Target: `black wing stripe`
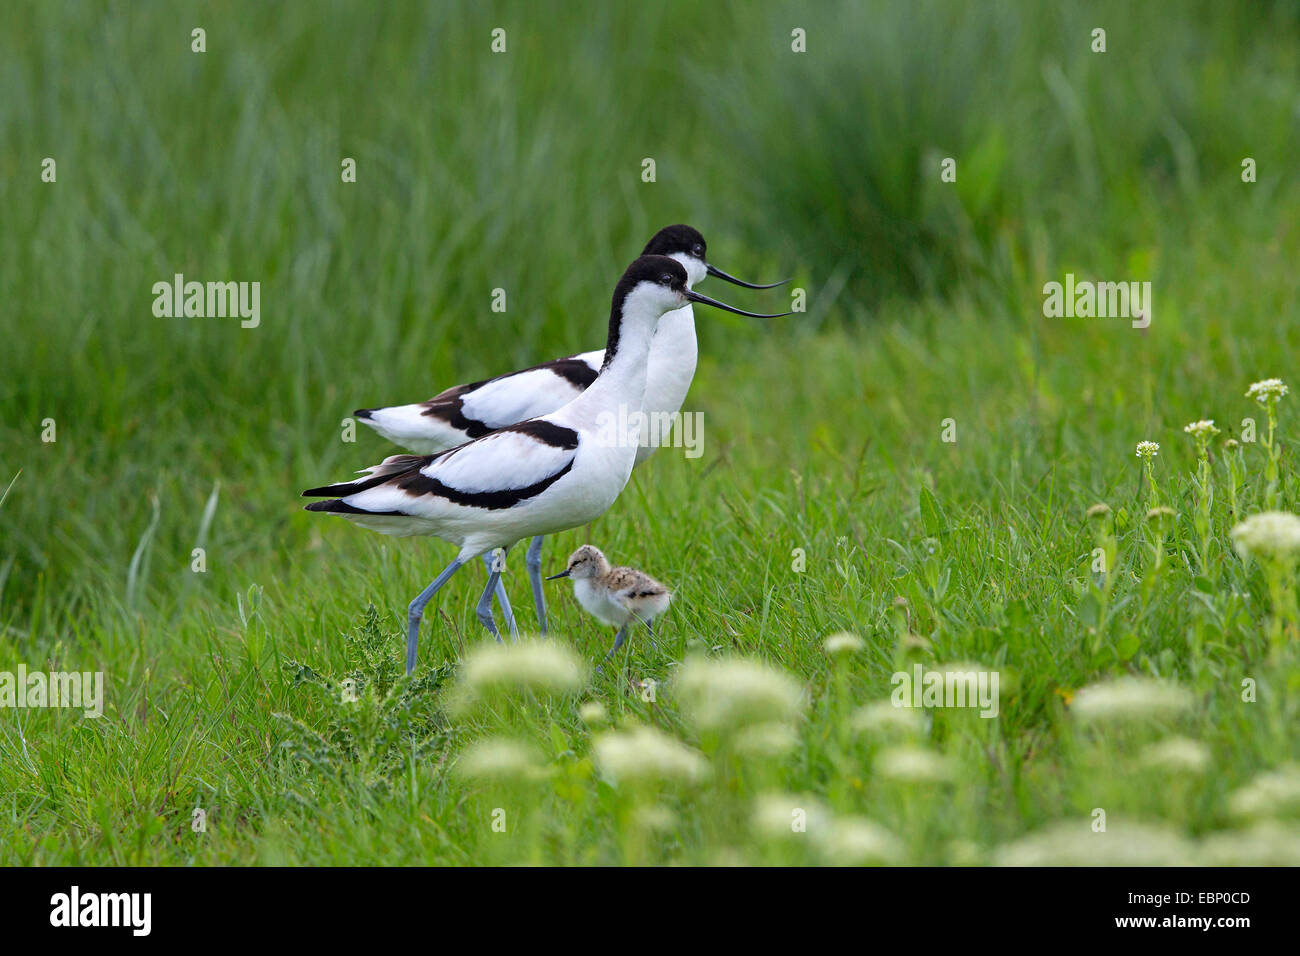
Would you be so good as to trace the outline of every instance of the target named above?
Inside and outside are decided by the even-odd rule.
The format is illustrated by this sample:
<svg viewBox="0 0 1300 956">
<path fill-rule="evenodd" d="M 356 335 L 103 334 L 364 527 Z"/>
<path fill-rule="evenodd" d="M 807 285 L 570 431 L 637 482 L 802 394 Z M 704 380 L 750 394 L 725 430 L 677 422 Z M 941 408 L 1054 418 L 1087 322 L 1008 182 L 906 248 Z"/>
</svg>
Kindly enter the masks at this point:
<svg viewBox="0 0 1300 956">
<path fill-rule="evenodd" d="M 532 419 L 505 427 L 499 431 L 524 434 L 546 445 L 567 450 L 577 449 L 579 442 L 579 434 L 573 429 L 558 425 L 544 419 Z"/>
<path fill-rule="evenodd" d="M 354 507 L 339 499 L 313 502 L 305 506 L 305 510 L 316 512 L 321 512 L 343 514 L 370 515 L 406 517 L 412 517 L 402 512 L 393 511 L 379 512 L 372 512 Z"/>
<path fill-rule="evenodd" d="M 595 380 L 598 372 L 580 359 L 571 357 L 556 360 L 502 376 L 452 388 L 425 403 L 423 415 L 441 419 L 451 427 L 463 432 L 470 439 L 478 438 L 494 430 L 486 423 L 466 416 L 463 409 L 465 399 L 482 386 L 499 380 L 534 371 L 547 370 L 564 379 L 580 391 L 586 390 Z"/>
<path fill-rule="evenodd" d="M 431 495 L 443 498 L 455 504 L 492 510 L 508 509 L 540 494 L 571 471 L 574 460 L 570 460 L 561 470 L 529 486 L 520 488 L 475 492 L 466 492 L 446 485 L 437 479 L 418 472 L 395 481 L 396 486 L 407 493 L 418 496 Z"/>
<path fill-rule="evenodd" d="M 543 492 L 562 477 L 569 473 L 573 465 L 571 460 L 563 469 L 542 480 L 524 488 L 479 492 L 466 492 L 452 488 L 437 480 L 419 473 L 394 482 L 398 488 L 415 496 L 434 495 L 459 505 L 494 510 L 508 509 Z M 351 505 L 339 499 L 313 502 L 305 507 L 309 511 L 345 514 L 405 517 L 420 517 L 401 511 L 368 511 Z"/>
<path fill-rule="evenodd" d="M 589 387 L 595 380 L 598 374 L 597 370 L 590 367 L 586 362 L 576 358 L 566 358 L 545 364 L 540 368 L 547 368 L 555 374 L 565 379 L 581 391 Z"/>
<path fill-rule="evenodd" d="M 429 465 L 437 456 L 395 455 L 385 464 L 378 466 L 379 470 L 365 478 L 306 490 L 302 493 L 302 497 L 321 497 L 348 496 L 381 484 L 392 479 L 395 473 L 417 469 Z"/>
<path fill-rule="evenodd" d="M 472 440 L 490 433 L 494 430 L 484 422 L 467 417 L 463 412 L 463 398 L 458 396 L 453 399 L 427 403 L 422 415 L 441 419 L 451 427 L 463 433 L 468 439 Z"/>
</svg>

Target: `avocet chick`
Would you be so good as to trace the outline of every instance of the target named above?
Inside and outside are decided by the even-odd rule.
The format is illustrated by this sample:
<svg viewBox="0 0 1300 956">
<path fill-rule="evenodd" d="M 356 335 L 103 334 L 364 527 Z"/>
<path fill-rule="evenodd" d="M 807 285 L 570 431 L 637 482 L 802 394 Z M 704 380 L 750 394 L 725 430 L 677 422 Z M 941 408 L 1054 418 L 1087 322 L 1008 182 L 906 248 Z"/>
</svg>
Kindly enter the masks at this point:
<svg viewBox="0 0 1300 956">
<path fill-rule="evenodd" d="M 638 620 L 645 624 L 650 634 L 653 648 L 653 620 L 668 608 L 672 593 L 662 584 L 643 572 L 630 567 L 612 567 L 603 553 L 594 546 L 584 545 L 570 555 L 565 571 L 551 576 L 547 580 L 569 577 L 573 579 L 576 598 L 584 609 L 602 623 L 619 628 L 613 645 L 604 660 L 609 659 L 624 643 L 629 625 Z"/>
</svg>

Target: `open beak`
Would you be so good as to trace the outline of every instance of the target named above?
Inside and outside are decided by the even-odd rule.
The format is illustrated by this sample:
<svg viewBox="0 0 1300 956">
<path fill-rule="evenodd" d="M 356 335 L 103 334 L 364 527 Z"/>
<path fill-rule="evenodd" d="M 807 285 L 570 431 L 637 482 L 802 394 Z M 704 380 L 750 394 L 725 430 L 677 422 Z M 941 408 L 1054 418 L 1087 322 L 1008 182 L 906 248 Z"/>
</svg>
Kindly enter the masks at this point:
<svg viewBox="0 0 1300 956">
<path fill-rule="evenodd" d="M 548 576 L 545 580 L 553 580 L 570 576 L 570 571 L 567 569 L 554 575 Z"/>
<path fill-rule="evenodd" d="M 776 287 L 791 281 L 790 279 L 782 280 L 778 282 L 769 284 L 754 284 L 737 278 L 710 264 L 706 264 L 707 274 L 721 279 L 739 286 L 751 289 L 767 289 Z"/>
<path fill-rule="evenodd" d="M 794 314 L 789 312 L 774 314 L 764 314 L 750 312 L 736 308 L 692 290 L 685 290 L 684 295 L 688 301 L 708 305 L 743 316 L 755 318 L 775 318 Z"/>
</svg>

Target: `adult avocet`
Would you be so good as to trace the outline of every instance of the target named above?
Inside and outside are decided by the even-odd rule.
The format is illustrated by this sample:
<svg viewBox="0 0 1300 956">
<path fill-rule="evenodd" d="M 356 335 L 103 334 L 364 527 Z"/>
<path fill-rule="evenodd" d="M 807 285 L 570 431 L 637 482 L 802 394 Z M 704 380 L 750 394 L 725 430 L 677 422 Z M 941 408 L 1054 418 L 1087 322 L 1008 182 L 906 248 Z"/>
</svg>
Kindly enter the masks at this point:
<svg viewBox="0 0 1300 956">
<path fill-rule="evenodd" d="M 693 301 L 759 319 L 779 317 L 746 312 L 689 290 L 687 269 L 674 259 L 655 255 L 640 257 L 629 266 L 614 290 L 604 359 L 595 382 L 555 412 L 510 425 L 435 456 L 396 455 L 369 469 L 368 478 L 304 491 L 308 497 L 338 496 L 308 505 L 307 510 L 338 514 L 370 529 L 395 536 L 432 535 L 459 546 L 457 557 L 412 601 L 408 609 L 407 673 L 415 667 L 420 619 L 426 603 L 464 563 L 496 549 L 506 550 L 524 537 L 545 535 L 588 523 L 605 512 L 626 485 L 638 453 L 638 436 L 611 434 L 610 424 L 620 406 L 639 408 L 644 400 L 650 345 L 661 316 Z M 500 641 L 491 610 L 491 598 L 502 571 L 496 564 L 475 610 L 481 622 Z"/>
<path fill-rule="evenodd" d="M 473 383 L 451 387 L 425 402 L 355 411 L 354 416 L 391 441 L 419 454 L 432 454 L 485 435 L 504 426 L 556 411 L 593 383 L 606 358 L 605 349 L 597 349 Z M 657 450 L 650 436 L 650 424 L 673 421 L 685 399 L 697 365 L 698 351 L 692 306 L 688 303 L 662 316 L 651 342 L 640 425 L 642 433 L 635 460 L 638 465 Z M 749 289 L 768 289 L 785 283 L 755 284 L 736 278 L 707 262 L 705 238 L 692 226 L 681 224 L 663 227 L 647 244 L 641 255 L 664 255 L 677 261 L 686 271 L 688 289 L 710 275 Z M 543 534 L 533 538 L 525 557 L 541 633 L 547 630 L 545 603 L 541 574 Z M 503 612 L 513 632 L 513 619 L 502 588 L 497 591 Z"/>
<path fill-rule="evenodd" d="M 627 566 L 612 567 L 604 554 L 593 545 L 583 545 L 570 555 L 565 570 L 546 579 L 551 580 L 567 577 L 573 579 L 575 596 L 585 610 L 602 623 L 618 628 L 613 645 L 605 657 L 606 661 L 618 651 L 625 641 L 628 628 L 634 621 L 645 623 L 653 648 L 653 620 L 668 609 L 672 596 L 668 588 L 644 572 Z"/>
</svg>

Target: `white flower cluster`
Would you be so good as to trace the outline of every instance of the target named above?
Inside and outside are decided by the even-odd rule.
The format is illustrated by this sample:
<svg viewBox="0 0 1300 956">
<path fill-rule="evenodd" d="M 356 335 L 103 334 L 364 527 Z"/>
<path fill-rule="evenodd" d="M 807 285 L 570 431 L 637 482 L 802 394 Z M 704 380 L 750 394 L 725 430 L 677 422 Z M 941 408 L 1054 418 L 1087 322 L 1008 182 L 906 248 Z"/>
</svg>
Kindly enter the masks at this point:
<svg viewBox="0 0 1300 956">
<path fill-rule="evenodd" d="M 1278 378 L 1271 378 L 1252 383 L 1245 396 L 1251 398 L 1262 405 L 1285 396 L 1289 391 L 1289 387 Z"/>
<path fill-rule="evenodd" d="M 1233 792 L 1229 798 L 1229 809 L 1235 815 L 1251 818 L 1263 818 L 1286 817 L 1300 815 L 1300 766 L 1291 764 L 1259 775 L 1246 785 Z"/>
<path fill-rule="evenodd" d="M 930 749 L 917 746 L 900 746 L 883 750 L 875 761 L 875 769 L 882 777 L 905 783 L 938 783 L 955 778 L 955 769 L 950 759 Z"/>
<path fill-rule="evenodd" d="M 1270 511 L 1252 515 L 1234 527 L 1230 532 L 1234 546 L 1241 555 L 1264 559 L 1290 556 L 1300 551 L 1300 517 L 1286 512 Z"/>
<path fill-rule="evenodd" d="M 1184 426 L 1184 432 L 1193 436 L 1199 441 L 1207 441 L 1221 432 L 1215 425 L 1213 420 L 1200 420 Z"/>
<path fill-rule="evenodd" d="M 738 658 L 719 660 L 696 658 L 685 662 L 676 681 L 676 690 L 688 719 L 699 731 L 732 732 L 754 724 L 792 723 L 798 720 L 804 705 L 804 690 L 789 674 L 756 661 Z"/>
<path fill-rule="evenodd" d="M 825 863 L 838 866 L 880 865 L 903 862 L 906 850 L 901 841 L 881 825 L 865 817 L 854 815 L 837 816 L 816 797 L 808 794 L 793 794 L 770 792 L 758 796 L 751 819 L 754 828 L 763 839 L 801 844 L 807 839 Z"/>
<path fill-rule="evenodd" d="M 1014 867 L 1037 866 L 1169 866 L 1188 865 L 1194 862 L 1196 845 L 1172 827 L 1111 820 L 1107 831 L 1094 832 L 1086 819 L 1056 823 L 1002 847 L 993 855 L 996 865 Z"/>
<path fill-rule="evenodd" d="M 711 769 L 705 758 L 698 752 L 657 729 L 647 726 L 638 726 L 629 730 L 606 733 L 596 738 L 593 747 L 594 760 L 598 768 L 617 783 L 644 784 L 679 782 L 688 783 L 698 781 L 710 775 Z"/>
<path fill-rule="evenodd" d="M 1185 737 L 1171 737 L 1146 747 L 1139 757 L 1139 762 L 1145 768 L 1168 773 L 1183 773 L 1195 775 L 1203 773 L 1210 763 L 1210 754 L 1207 748 L 1199 742 Z"/>
<path fill-rule="evenodd" d="M 585 684 L 586 668 L 581 659 L 570 649 L 555 641 L 529 641 L 511 646 L 492 643 L 480 645 L 467 654 L 462 666 L 460 682 L 466 690 L 480 694 L 496 690 L 531 690 L 536 692 L 565 693 L 579 691 Z"/>
<path fill-rule="evenodd" d="M 1186 689 L 1175 684 L 1148 678 L 1128 676 L 1089 685 L 1079 690 L 1070 706 L 1070 711 L 1079 721 L 1090 722 L 1159 719 L 1175 716 L 1189 709 L 1193 702 L 1192 694 Z"/>
<path fill-rule="evenodd" d="M 472 743 L 460 757 L 455 766 L 455 772 L 460 776 L 473 780 L 502 782 L 506 781 L 530 779 L 542 773 L 540 753 L 533 746 L 522 742 L 501 738 L 489 738 Z"/>
<path fill-rule="evenodd" d="M 827 654 L 833 657 L 852 654 L 862 650 L 865 646 L 865 642 L 858 636 L 847 632 L 840 632 L 829 636 L 824 640 L 823 647 Z"/>
</svg>

